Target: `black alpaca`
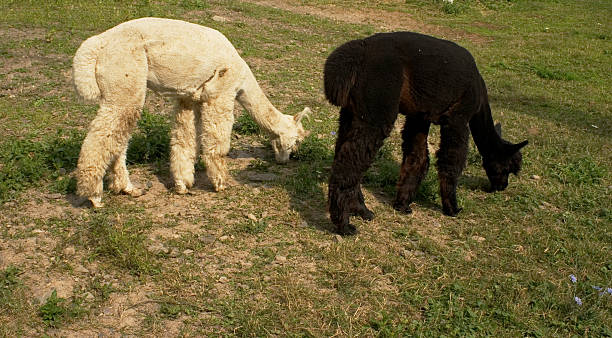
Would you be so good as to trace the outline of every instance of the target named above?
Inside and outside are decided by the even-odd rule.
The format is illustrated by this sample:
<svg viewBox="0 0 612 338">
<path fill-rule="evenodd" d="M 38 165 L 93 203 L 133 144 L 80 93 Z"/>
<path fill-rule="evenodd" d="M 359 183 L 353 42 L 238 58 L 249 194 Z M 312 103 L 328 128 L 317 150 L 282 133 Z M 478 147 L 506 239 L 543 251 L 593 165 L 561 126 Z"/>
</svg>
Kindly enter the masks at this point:
<svg viewBox="0 0 612 338">
<path fill-rule="evenodd" d="M 363 174 L 369 168 L 384 140 L 390 134 L 398 113 L 405 114 L 406 120 L 402 133 L 403 143 L 403 157 L 394 208 L 409 213 L 411 203 L 429 166 L 427 139 L 430 123 L 441 125 L 441 139 L 440 148 L 436 155 L 443 211 L 446 215 L 454 216 L 462 209 L 457 206 L 456 195 L 457 181 L 465 165 L 470 130 L 483 160 L 483 165 L 491 184 L 491 190 L 505 190 L 509 173 L 518 174 L 522 159 L 520 150 L 528 141 L 512 144 L 504 140 L 494 127 L 485 84 L 470 53 L 453 42 L 411 32 L 379 33 L 364 39 L 350 41 L 337 48 L 327 59 L 324 69 L 325 94 L 330 103 L 341 107 L 339 129 L 329 186 L 329 210 L 332 221 L 340 234 L 353 234 L 357 229 L 348 222 L 351 214 L 370 220 L 374 215 L 365 205 L 360 185 Z"/>
</svg>

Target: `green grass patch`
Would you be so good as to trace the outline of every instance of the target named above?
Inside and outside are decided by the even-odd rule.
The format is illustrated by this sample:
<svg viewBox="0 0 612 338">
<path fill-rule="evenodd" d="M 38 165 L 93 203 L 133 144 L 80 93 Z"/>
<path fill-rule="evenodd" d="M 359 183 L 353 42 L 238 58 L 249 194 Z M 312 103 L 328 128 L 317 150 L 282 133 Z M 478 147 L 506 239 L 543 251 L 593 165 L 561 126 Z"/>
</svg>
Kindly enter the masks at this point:
<svg viewBox="0 0 612 338">
<path fill-rule="evenodd" d="M 166 116 L 150 113 L 145 110 L 141 118 L 138 122 L 138 130 L 134 134 L 130 140 L 127 156 L 127 162 L 131 164 L 140 163 L 159 163 L 167 162 L 169 158 L 170 140 L 170 125 Z"/>
<path fill-rule="evenodd" d="M 578 80 L 579 76 L 571 72 L 565 71 L 560 70 L 550 69 L 544 66 L 534 66 L 533 69 L 537 76 L 543 79 L 550 80 L 560 80 L 569 81 Z"/>
</svg>

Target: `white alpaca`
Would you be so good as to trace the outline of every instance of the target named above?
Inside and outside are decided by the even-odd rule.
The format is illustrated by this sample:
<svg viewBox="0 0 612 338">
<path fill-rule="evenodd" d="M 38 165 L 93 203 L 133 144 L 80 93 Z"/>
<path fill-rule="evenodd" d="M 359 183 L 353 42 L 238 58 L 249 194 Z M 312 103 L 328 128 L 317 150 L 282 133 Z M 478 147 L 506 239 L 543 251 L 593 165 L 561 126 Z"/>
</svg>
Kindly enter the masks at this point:
<svg viewBox="0 0 612 338">
<path fill-rule="evenodd" d="M 225 190 L 227 177 L 225 159 L 230 147 L 230 136 L 234 119 L 233 113 L 234 101 L 238 100 L 260 126 L 271 135 L 271 141 L 277 162 L 286 162 L 291 152 L 308 133 L 302 128 L 301 119 L 309 112 L 308 108 L 294 116 L 282 114 L 269 102 L 248 66 L 225 36 L 213 29 L 182 21 L 158 18 L 142 18 L 123 23 L 85 41 L 76 52 L 73 62 L 73 78 L 77 93 L 88 102 L 99 102 L 100 107 L 81 148 L 77 169 L 78 194 L 88 198 L 96 208 L 103 206 L 101 202 L 104 175 L 110 166 L 110 189 L 115 192 L 124 192 L 133 196 L 141 196 L 143 191 L 134 187 L 130 181 L 125 161 L 129 138 L 139 119 L 144 102 L 147 87 L 163 95 L 176 99 L 175 120 L 171 136 L 170 167 L 177 193 L 185 193 L 193 185 L 195 161 L 200 143 L 208 175 L 216 191 Z"/>
</svg>

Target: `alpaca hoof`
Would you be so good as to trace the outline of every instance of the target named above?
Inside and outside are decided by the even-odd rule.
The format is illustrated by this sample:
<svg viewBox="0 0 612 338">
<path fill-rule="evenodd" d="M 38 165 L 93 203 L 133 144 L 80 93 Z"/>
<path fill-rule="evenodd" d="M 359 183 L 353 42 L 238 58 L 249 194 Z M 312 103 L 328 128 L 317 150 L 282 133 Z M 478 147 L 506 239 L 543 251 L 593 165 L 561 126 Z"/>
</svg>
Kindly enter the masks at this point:
<svg viewBox="0 0 612 338">
<path fill-rule="evenodd" d="M 370 221 L 374 219 L 374 213 L 368 209 L 366 208 L 362 210 L 361 210 L 356 213 L 356 215 L 362 218 L 363 220 Z"/>
<path fill-rule="evenodd" d="M 356 235 L 358 232 L 357 228 L 351 224 L 347 224 L 343 225 L 338 225 L 337 232 L 339 234 L 342 236 L 347 236 Z"/>
<path fill-rule="evenodd" d="M 189 190 L 183 185 L 175 185 L 174 192 L 180 195 L 187 194 L 189 193 Z"/>
<path fill-rule="evenodd" d="M 145 194 L 146 192 L 145 190 L 140 188 L 132 187 L 132 189 L 128 190 L 123 190 L 125 191 L 123 192 L 132 197 L 139 197 Z"/>
<path fill-rule="evenodd" d="M 224 183 L 220 182 L 214 184 L 214 189 L 216 192 L 220 192 L 226 189 L 226 185 Z"/>
<path fill-rule="evenodd" d="M 445 208 L 447 207 L 443 208 L 443 213 L 448 216 L 452 217 L 456 217 L 458 214 L 462 209 L 463 208 Z"/>
<path fill-rule="evenodd" d="M 89 198 L 89 199 L 91 203 L 93 208 L 96 209 L 104 207 L 104 203 L 101 202 L 101 197 L 96 197 L 92 198 Z"/>
<path fill-rule="evenodd" d="M 410 206 L 409 207 L 409 203 L 396 202 L 393 204 L 393 208 L 397 211 L 408 214 L 412 213 L 412 210 Z"/>
</svg>

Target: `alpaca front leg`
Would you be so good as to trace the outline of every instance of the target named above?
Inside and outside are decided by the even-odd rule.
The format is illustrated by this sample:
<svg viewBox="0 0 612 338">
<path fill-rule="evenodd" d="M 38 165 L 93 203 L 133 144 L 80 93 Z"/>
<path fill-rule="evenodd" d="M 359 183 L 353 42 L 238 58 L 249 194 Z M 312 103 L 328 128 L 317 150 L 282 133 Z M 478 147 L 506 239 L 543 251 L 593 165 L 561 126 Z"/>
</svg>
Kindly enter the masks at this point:
<svg viewBox="0 0 612 338">
<path fill-rule="evenodd" d="M 174 125 L 171 134 L 171 139 L 170 170 L 173 177 L 176 192 L 180 194 L 184 194 L 188 192 L 188 188 L 192 188 L 194 181 L 194 167 L 197 156 L 196 125 L 196 113 L 194 107 L 194 102 L 188 99 L 178 99 L 175 106 L 175 112 Z"/>
<path fill-rule="evenodd" d="M 410 203 L 414 200 L 418 189 L 427 172 L 429 165 L 429 158 L 427 144 L 427 140 L 430 124 L 431 123 L 421 118 L 411 119 L 407 118 L 402 133 L 403 145 L 402 143 L 403 157 L 397 188 L 397 193 L 396 198 L 393 204 L 394 209 L 407 213 L 411 213 Z"/>
<path fill-rule="evenodd" d="M 231 134 L 234 121 L 233 109 L 234 107 L 234 95 L 229 95 L 221 97 L 210 103 L 203 103 L 201 111 L 201 141 L 203 157 L 206 167 L 207 175 L 213 185 L 215 191 L 219 192 L 226 189 L 227 181 L 229 177 L 226 162 L 226 157 L 230 150 Z"/>
<path fill-rule="evenodd" d="M 466 123 L 459 121 L 441 126 L 441 139 L 440 148 L 437 153 L 437 161 L 440 192 L 442 203 L 443 213 L 449 216 L 456 216 L 462 209 L 457 206 L 456 192 L 458 180 L 465 166 L 468 148 L 468 144 L 469 130 Z"/>
</svg>

